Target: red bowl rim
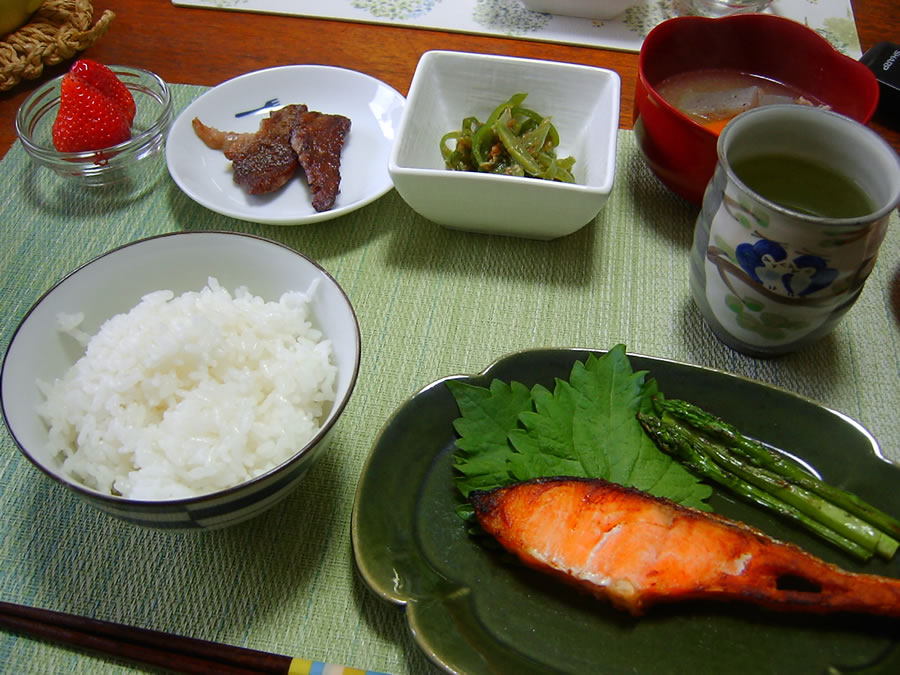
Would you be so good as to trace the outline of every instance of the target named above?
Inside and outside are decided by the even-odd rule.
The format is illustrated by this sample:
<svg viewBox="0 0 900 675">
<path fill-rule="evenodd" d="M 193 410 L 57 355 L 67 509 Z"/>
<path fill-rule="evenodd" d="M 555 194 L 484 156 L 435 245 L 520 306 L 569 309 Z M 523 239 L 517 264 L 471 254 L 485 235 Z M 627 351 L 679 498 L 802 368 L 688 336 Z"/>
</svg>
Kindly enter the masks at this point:
<svg viewBox="0 0 900 675">
<path fill-rule="evenodd" d="M 869 91 L 861 91 L 861 99 L 871 101 L 862 116 L 855 119 L 863 124 L 867 124 L 874 115 L 879 102 L 880 88 L 876 77 L 865 65 L 841 52 L 824 37 L 808 26 L 788 18 L 769 14 L 736 14 L 722 17 L 681 16 L 668 19 L 655 26 L 648 34 L 639 53 L 638 70 L 638 80 L 650 96 L 668 112 L 712 138 L 718 138 L 718 133 L 706 127 L 679 110 L 660 95 L 657 89 L 648 79 L 645 73 L 645 68 L 649 53 L 648 45 L 652 46 L 654 41 L 683 25 L 694 24 L 700 25 L 705 24 L 721 25 L 713 22 L 765 24 L 788 26 L 812 41 L 818 40 L 822 46 L 833 52 L 834 59 L 848 61 L 861 74 L 861 81 Z"/>
</svg>

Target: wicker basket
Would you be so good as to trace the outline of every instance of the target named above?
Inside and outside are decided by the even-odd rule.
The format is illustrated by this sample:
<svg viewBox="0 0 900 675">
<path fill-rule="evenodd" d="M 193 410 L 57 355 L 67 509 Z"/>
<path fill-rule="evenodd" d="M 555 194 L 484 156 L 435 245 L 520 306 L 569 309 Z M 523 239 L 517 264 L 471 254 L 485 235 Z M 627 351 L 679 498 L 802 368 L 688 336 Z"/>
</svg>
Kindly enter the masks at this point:
<svg viewBox="0 0 900 675">
<path fill-rule="evenodd" d="M 95 24 L 91 25 L 93 20 L 93 8 L 90 0 L 46 0 L 25 25 L 6 35 L 0 45 L 0 91 L 6 91 L 16 86 L 20 81 L 39 78 L 45 66 L 51 66 L 66 60 L 97 42 L 106 32 L 115 14 L 107 9 Z"/>
</svg>

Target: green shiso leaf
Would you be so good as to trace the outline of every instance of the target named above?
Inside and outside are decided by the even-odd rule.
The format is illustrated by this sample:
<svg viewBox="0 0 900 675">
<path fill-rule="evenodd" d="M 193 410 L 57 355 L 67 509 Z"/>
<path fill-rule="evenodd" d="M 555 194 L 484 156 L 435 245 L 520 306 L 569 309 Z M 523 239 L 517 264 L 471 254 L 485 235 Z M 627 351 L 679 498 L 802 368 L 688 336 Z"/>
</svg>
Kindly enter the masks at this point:
<svg viewBox="0 0 900 675">
<path fill-rule="evenodd" d="M 508 463 L 511 451 L 507 436 L 517 427 L 519 414 L 532 408 L 531 394 L 527 387 L 517 382 L 509 384 L 494 379 L 489 390 L 450 379 L 447 384 L 457 401 L 462 416 L 454 421 L 453 425 L 460 438 L 456 441 L 455 466 L 461 477 L 458 484 L 465 497 L 473 489 L 488 490 L 510 483 L 510 476 Z"/>
<path fill-rule="evenodd" d="M 453 421 L 458 436 L 454 458 L 457 486 L 465 498 L 473 489 L 487 490 L 517 482 L 546 476 L 564 476 L 600 478 L 636 488 L 703 510 L 711 509 L 704 501 L 712 492 L 712 488 L 703 483 L 671 457 L 660 451 L 643 430 L 636 417 L 638 412 L 653 414 L 652 396 L 660 396 L 655 380 L 647 380 L 647 371 L 633 372 L 623 345 L 618 345 L 603 356 L 590 355 L 585 362 L 575 362 L 568 380 L 557 379 L 552 391 L 538 384 L 530 390 L 519 382 L 504 383 L 495 379 L 487 389 L 452 380 L 447 383 L 459 407 L 461 417 Z M 470 510 L 462 506 L 460 515 L 467 516 Z"/>
</svg>

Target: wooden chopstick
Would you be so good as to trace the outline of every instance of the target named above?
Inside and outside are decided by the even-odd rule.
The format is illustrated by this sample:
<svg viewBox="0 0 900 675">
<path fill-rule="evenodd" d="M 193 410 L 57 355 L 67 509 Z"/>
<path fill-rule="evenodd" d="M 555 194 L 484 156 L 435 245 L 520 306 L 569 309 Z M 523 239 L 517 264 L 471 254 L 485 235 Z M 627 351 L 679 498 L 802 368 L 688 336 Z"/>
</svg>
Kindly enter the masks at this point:
<svg viewBox="0 0 900 675">
<path fill-rule="evenodd" d="M 274 673 L 302 675 L 324 672 L 334 673 L 380 675 L 372 672 L 333 665 L 188 637 L 181 636 L 38 608 L 4 602 L 0 601 L 0 627 L 10 631 L 109 655 L 121 659 L 185 673 L 220 673 L 224 675 L 235 673 Z"/>
</svg>

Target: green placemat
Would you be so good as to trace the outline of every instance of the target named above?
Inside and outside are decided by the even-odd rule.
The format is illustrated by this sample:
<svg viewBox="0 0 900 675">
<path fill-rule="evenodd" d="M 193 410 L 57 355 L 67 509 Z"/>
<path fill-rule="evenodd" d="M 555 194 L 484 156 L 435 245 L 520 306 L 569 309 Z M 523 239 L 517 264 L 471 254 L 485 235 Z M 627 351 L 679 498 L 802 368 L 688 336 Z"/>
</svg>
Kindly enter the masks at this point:
<svg viewBox="0 0 900 675">
<path fill-rule="evenodd" d="M 0 163 L 0 334 L 4 351 L 17 322 L 42 292 L 74 267 L 117 245 L 153 234 L 184 229 L 222 229 L 249 232 L 281 241 L 318 261 L 341 283 L 356 308 L 362 332 L 363 356 L 358 384 L 327 457 L 309 475 L 304 486 L 275 509 L 246 524 L 211 533 L 170 533 L 138 529 L 100 514 L 39 473 L 18 452 L 4 429 L 0 437 L 0 598 L 286 654 L 394 673 L 431 671 L 409 635 L 401 611 L 371 595 L 355 575 L 350 544 L 350 513 L 358 475 L 380 427 L 404 400 L 431 381 L 450 374 L 478 372 L 504 354 L 531 347 L 607 348 L 622 342 L 633 352 L 720 368 L 788 389 L 853 417 L 874 433 L 889 457 L 900 461 L 900 319 L 900 234 L 895 213 L 879 261 L 856 306 L 830 337 L 799 353 L 765 362 L 738 355 L 714 339 L 690 300 L 687 260 L 696 210 L 661 187 L 643 163 L 630 131 L 619 131 L 618 178 L 608 205 L 593 223 L 563 240 L 541 242 L 445 230 L 419 217 L 393 192 L 351 215 L 320 224 L 283 228 L 242 223 L 210 212 L 184 196 L 162 168 L 151 188 L 135 194 L 80 191 L 33 165 L 17 143 Z M 0 632 L 0 660 L 10 672 L 114 672 L 129 666 Z M 177 85 L 174 90 L 179 111 L 204 89 Z"/>
</svg>

